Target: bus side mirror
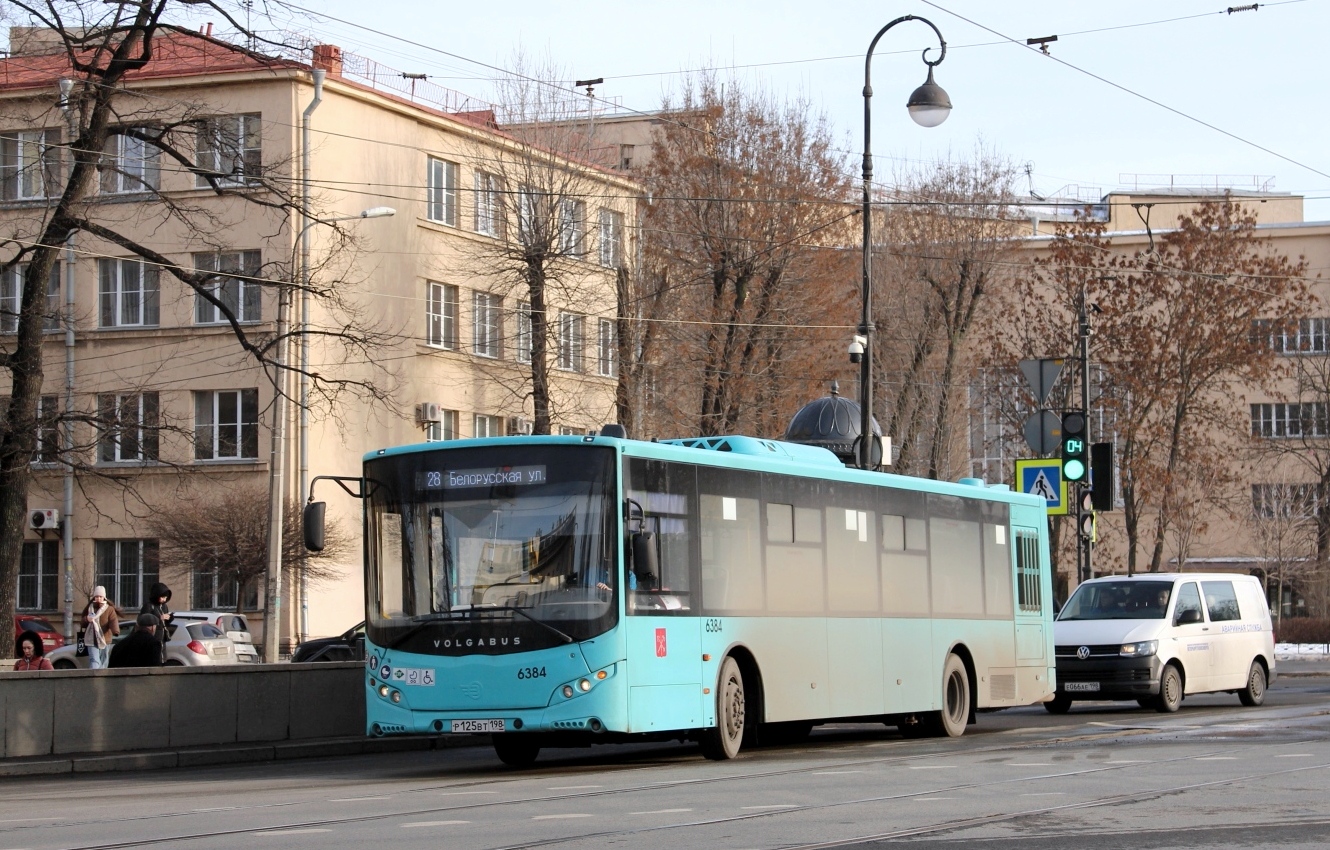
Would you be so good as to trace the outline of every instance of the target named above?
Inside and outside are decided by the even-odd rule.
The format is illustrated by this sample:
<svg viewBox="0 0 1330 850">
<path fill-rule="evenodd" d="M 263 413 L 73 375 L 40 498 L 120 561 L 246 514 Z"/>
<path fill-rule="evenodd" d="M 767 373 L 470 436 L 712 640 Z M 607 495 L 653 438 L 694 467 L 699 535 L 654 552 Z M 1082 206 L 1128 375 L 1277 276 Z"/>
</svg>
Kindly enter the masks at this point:
<svg viewBox="0 0 1330 850">
<path fill-rule="evenodd" d="M 303 510 L 302 524 L 304 543 L 306 549 L 313 552 L 319 552 L 323 550 L 325 545 L 325 502 L 311 502 L 306 504 Z"/>
<path fill-rule="evenodd" d="M 639 585 L 648 586 L 656 581 L 659 573 L 657 552 L 655 542 L 655 534 L 651 532 L 637 532 L 632 535 L 631 544 L 633 564 L 633 572 Z"/>
<path fill-rule="evenodd" d="M 1202 621 L 1201 611 L 1194 609 L 1190 609 L 1180 612 L 1177 616 L 1175 625 L 1182 625 L 1198 623 Z"/>
</svg>

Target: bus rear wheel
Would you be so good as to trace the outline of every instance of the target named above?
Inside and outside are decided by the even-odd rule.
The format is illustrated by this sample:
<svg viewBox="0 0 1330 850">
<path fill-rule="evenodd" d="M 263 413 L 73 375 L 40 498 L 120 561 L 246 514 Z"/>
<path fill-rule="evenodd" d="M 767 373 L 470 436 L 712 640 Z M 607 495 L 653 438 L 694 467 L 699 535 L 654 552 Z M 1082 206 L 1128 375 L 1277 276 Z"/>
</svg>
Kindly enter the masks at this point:
<svg viewBox="0 0 1330 850">
<path fill-rule="evenodd" d="M 700 740 L 703 755 L 710 760 L 728 760 L 738 755 L 744 738 L 746 715 L 746 705 L 742 673 L 733 658 L 727 657 L 721 666 L 717 689 L 716 726 L 703 730 Z"/>
<path fill-rule="evenodd" d="M 528 767 L 534 763 L 540 751 L 540 745 L 538 741 L 527 735 L 501 733 L 493 735 L 493 744 L 497 757 L 506 765 L 519 768 Z"/>
<path fill-rule="evenodd" d="M 943 705 L 937 720 L 937 728 L 940 736 L 951 737 L 960 737 L 964 732 L 968 723 L 971 709 L 971 693 L 968 672 L 963 661 L 957 656 L 953 654 L 948 656 L 943 675 Z"/>
</svg>

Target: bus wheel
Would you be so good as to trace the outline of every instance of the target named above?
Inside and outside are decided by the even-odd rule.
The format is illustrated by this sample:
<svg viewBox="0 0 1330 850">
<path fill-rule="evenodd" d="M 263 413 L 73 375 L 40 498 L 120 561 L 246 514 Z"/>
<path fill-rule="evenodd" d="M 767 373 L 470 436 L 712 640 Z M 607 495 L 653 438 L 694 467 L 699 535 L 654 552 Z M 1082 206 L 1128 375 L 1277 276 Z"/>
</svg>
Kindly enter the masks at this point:
<svg viewBox="0 0 1330 850">
<path fill-rule="evenodd" d="M 1264 702 L 1267 681 L 1264 666 L 1258 661 L 1253 661 L 1250 668 L 1246 687 L 1238 693 L 1242 705 L 1251 707 L 1260 706 Z"/>
<path fill-rule="evenodd" d="M 528 735 L 502 733 L 493 735 L 493 745 L 497 756 L 506 765 L 519 768 L 528 767 L 534 763 L 540 751 L 539 742 Z"/>
<path fill-rule="evenodd" d="M 734 758 L 739 752 L 744 737 L 746 714 L 744 684 L 741 672 L 733 658 L 727 657 L 721 666 L 717 692 L 716 725 L 703 731 L 700 742 L 703 755 L 710 760 L 725 760 Z"/>
<path fill-rule="evenodd" d="M 1056 693 L 1053 699 L 1043 704 L 1047 712 L 1055 715 L 1066 714 L 1069 710 L 1073 701 L 1066 693 Z"/>
<path fill-rule="evenodd" d="M 1159 694 L 1155 701 L 1155 707 L 1158 712 L 1165 713 L 1172 713 L 1178 711 L 1183 698 L 1183 682 L 1181 674 L 1177 666 L 1169 663 L 1163 670 L 1160 677 Z"/>
<path fill-rule="evenodd" d="M 944 737 L 960 737 L 964 732 L 969 718 L 971 707 L 971 694 L 967 670 L 960 658 L 953 654 L 948 657 L 943 676 L 943 707 L 939 717 L 938 732 Z"/>
</svg>

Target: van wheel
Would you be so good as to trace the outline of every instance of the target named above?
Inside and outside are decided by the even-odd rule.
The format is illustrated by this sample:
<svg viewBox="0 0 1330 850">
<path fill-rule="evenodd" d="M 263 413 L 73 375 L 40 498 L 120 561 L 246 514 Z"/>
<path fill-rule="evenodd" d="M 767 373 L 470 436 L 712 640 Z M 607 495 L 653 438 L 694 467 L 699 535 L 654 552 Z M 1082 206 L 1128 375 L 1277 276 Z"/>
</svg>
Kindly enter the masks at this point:
<svg viewBox="0 0 1330 850">
<path fill-rule="evenodd" d="M 493 735 L 493 746 L 496 754 L 503 763 L 511 767 L 523 768 L 531 766 L 535 761 L 541 749 L 538 741 L 528 735 L 501 733 Z"/>
<path fill-rule="evenodd" d="M 1168 664 L 1161 673 L 1159 694 L 1155 701 L 1155 709 L 1162 713 L 1172 713 L 1178 711 L 1183 698 L 1183 682 L 1181 674 L 1176 665 Z"/>
<path fill-rule="evenodd" d="M 742 673 L 733 658 L 727 657 L 721 666 L 716 698 L 716 726 L 703 730 L 700 740 L 703 755 L 710 760 L 728 760 L 738 755 L 744 738 L 746 715 L 746 705 Z"/>
<path fill-rule="evenodd" d="M 1253 661 L 1249 671 L 1246 687 L 1239 692 L 1239 697 L 1242 705 L 1252 707 L 1261 705 L 1264 701 L 1267 683 L 1265 669 L 1259 661 Z"/>
<path fill-rule="evenodd" d="M 1066 693 L 1056 693 L 1053 699 L 1043 704 L 1048 713 L 1058 715 L 1066 714 L 1069 710 L 1073 701 Z"/>
</svg>

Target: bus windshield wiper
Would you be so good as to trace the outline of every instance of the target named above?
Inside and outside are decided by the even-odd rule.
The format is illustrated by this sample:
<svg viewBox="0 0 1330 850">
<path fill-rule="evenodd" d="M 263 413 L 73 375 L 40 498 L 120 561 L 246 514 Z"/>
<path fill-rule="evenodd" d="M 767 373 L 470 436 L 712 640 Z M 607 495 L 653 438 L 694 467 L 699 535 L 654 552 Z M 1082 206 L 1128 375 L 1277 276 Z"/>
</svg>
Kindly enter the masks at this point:
<svg viewBox="0 0 1330 850">
<path fill-rule="evenodd" d="M 575 639 L 561 630 L 537 618 L 518 607 L 507 605 L 499 605 L 485 605 L 479 610 L 500 610 L 513 612 L 546 629 L 558 636 L 566 643 L 574 643 Z"/>
<path fill-rule="evenodd" d="M 413 625 L 389 644 L 388 648 L 395 649 L 416 633 L 433 623 L 455 619 L 452 611 L 439 611 L 412 617 Z"/>
</svg>

